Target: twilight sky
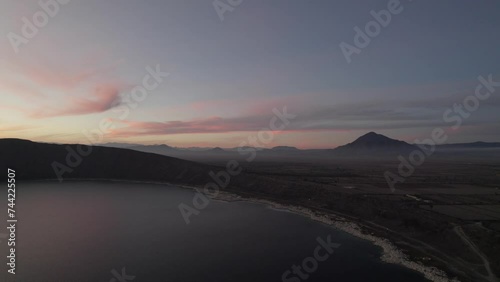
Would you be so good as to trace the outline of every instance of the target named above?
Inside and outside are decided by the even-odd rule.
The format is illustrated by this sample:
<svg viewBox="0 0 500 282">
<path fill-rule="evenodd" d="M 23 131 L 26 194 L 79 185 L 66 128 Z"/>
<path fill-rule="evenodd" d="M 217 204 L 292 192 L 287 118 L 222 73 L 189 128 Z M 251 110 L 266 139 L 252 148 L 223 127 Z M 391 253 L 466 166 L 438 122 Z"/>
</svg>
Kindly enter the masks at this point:
<svg viewBox="0 0 500 282">
<path fill-rule="evenodd" d="M 500 81 L 500 2 L 496 0 L 426 0 L 400 0 L 400 13 L 392 14 L 390 22 L 348 63 L 339 46 L 342 41 L 354 46 L 355 26 L 362 28 L 374 18 L 369 11 L 386 9 L 392 0 L 243 0 L 241 4 L 224 13 L 222 21 L 211 0 L 72 0 L 65 4 L 58 4 L 57 11 L 34 33 L 23 18 L 33 23 L 33 16 L 43 23 L 43 11 L 38 0 L 1 0 L 0 5 L 0 33 L 4 36 L 0 43 L 0 138 L 14 137 L 46 142 L 89 143 L 88 132 L 96 132 L 105 121 L 113 127 L 102 136 L 101 142 L 117 142 L 172 145 L 181 147 L 198 146 L 235 147 L 269 125 L 273 108 L 286 109 L 297 117 L 266 146 L 288 145 L 303 148 L 330 148 L 342 145 L 369 131 L 373 131 L 410 142 L 417 138 L 427 138 L 435 126 L 447 129 L 451 142 L 500 141 L 500 87 L 478 106 L 456 131 L 448 128 L 454 124 L 443 120 L 443 114 L 475 93 L 478 77 L 492 75 L 494 81 Z M 156 68 L 169 73 L 158 82 L 146 75 Z M 140 102 L 131 93 L 145 85 L 150 89 Z M 53 5 L 55 0 L 40 0 Z"/>
</svg>

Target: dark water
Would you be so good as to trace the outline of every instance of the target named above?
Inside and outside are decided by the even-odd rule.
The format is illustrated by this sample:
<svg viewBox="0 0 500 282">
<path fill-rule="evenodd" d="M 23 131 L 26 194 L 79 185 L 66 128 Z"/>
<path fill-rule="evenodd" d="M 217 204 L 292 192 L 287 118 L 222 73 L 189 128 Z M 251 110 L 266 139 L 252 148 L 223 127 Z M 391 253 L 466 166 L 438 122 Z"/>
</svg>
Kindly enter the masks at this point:
<svg viewBox="0 0 500 282">
<path fill-rule="evenodd" d="M 62 184 L 51 182 L 19 182 L 17 188 L 17 256 L 16 275 L 7 274 L 6 260 L 7 246 L 4 237 L 0 246 L 2 267 L 0 281 L 45 282 L 103 282 L 146 281 L 150 282 L 241 281 L 257 282 L 282 281 L 282 275 L 294 265 L 301 265 L 306 257 L 311 257 L 318 246 L 317 237 L 330 240 L 341 245 L 324 261 L 318 262 L 316 271 L 310 273 L 307 280 L 302 280 L 292 273 L 289 277 L 291 282 L 306 281 L 426 281 L 420 274 L 395 265 L 386 264 L 379 261 L 380 249 L 367 242 L 335 229 L 291 213 L 269 209 L 262 205 L 241 202 L 231 203 L 213 201 L 186 225 L 178 209 L 179 203 L 192 203 L 194 191 L 161 185 L 108 182 L 66 182 Z M 128 278 L 121 281 L 115 278 L 112 269 L 120 273 L 123 267 Z M 0 197 L 1 207 L 6 207 L 6 189 L 2 189 Z M 7 208 L 0 210 L 0 219 L 5 227 Z M 322 248 L 321 255 L 327 254 Z"/>
</svg>

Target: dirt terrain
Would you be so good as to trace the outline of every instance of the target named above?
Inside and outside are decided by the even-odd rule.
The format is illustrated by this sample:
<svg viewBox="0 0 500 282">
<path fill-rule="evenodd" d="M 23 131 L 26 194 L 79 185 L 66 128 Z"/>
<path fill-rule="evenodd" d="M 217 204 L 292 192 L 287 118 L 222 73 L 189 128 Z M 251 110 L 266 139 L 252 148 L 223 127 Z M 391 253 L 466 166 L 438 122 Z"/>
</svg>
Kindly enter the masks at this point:
<svg viewBox="0 0 500 282">
<path fill-rule="evenodd" d="M 279 202 L 297 204 L 322 211 L 330 211 L 363 223 L 366 228 L 388 238 L 415 260 L 444 269 L 453 277 L 457 277 L 462 281 L 498 281 L 500 271 L 500 163 L 484 162 L 464 163 L 439 160 L 431 160 L 416 169 L 415 173 L 392 192 L 385 181 L 384 174 L 386 170 L 397 170 L 398 163 L 394 161 L 335 161 L 319 163 L 312 163 L 268 161 L 264 162 L 242 163 L 245 173 L 260 178 L 264 177 L 270 181 L 252 189 L 239 187 L 237 178 L 233 181 L 235 185 L 228 187 L 243 195 L 272 199 Z"/>
</svg>

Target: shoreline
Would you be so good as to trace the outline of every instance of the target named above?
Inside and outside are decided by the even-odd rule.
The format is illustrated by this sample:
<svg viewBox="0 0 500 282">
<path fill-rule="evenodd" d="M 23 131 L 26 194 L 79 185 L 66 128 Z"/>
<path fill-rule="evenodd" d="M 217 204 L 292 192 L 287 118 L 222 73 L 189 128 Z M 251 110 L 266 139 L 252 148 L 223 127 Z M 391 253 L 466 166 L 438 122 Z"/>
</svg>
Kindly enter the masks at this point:
<svg viewBox="0 0 500 282">
<path fill-rule="evenodd" d="M 211 199 L 226 202 L 235 202 L 240 201 L 266 205 L 267 207 L 275 209 L 287 211 L 333 227 L 345 232 L 358 238 L 369 241 L 382 249 L 381 261 L 386 263 L 397 264 L 420 273 L 428 280 L 438 282 L 460 282 L 460 280 L 453 278 L 449 278 L 445 272 L 435 267 L 422 265 L 422 263 L 413 261 L 388 239 L 365 233 L 358 223 L 335 214 L 315 211 L 305 207 L 292 205 L 285 205 L 273 201 L 251 197 L 244 197 L 230 192 L 220 191 L 219 195 Z M 185 186 L 181 188 L 192 189 L 197 189 L 194 187 Z"/>
<path fill-rule="evenodd" d="M 340 230 L 358 238 L 369 241 L 382 249 L 381 261 L 386 263 L 397 264 L 422 274 L 426 279 L 436 282 L 461 282 L 456 278 L 449 278 L 445 271 L 432 266 L 426 266 L 419 262 L 413 261 L 388 239 L 363 232 L 363 230 L 360 224 L 351 219 L 347 219 L 332 212 L 313 211 L 312 209 L 296 205 L 286 204 L 281 204 L 271 200 L 242 196 L 235 193 L 224 191 L 219 191 L 218 195 L 214 197 L 207 195 L 211 200 L 226 202 L 246 202 L 264 205 L 269 208 L 290 212 L 330 226 Z M 167 185 L 183 189 L 188 189 L 194 192 L 200 192 L 200 187 L 157 181 L 123 180 L 121 179 L 69 179 L 66 181 L 99 181 L 120 182 L 142 184 Z M 57 179 L 42 179 L 33 181 L 54 181 L 58 182 Z"/>
</svg>

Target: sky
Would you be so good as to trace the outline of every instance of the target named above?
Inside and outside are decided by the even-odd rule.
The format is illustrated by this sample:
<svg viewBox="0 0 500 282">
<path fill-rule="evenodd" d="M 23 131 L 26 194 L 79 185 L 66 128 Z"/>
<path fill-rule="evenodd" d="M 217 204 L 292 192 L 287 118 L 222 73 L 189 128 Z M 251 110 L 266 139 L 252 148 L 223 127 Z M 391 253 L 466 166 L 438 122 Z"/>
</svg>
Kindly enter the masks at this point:
<svg viewBox="0 0 500 282">
<path fill-rule="evenodd" d="M 446 112 L 467 100 L 472 102 L 481 77 L 500 82 L 500 2 L 495 0 L 445 0 L 441 1 L 407 0 L 338 0 L 216 0 L 69 0 L 1 0 L 0 5 L 0 98 L 0 138 L 21 138 L 44 142 L 71 143 L 121 143 L 166 144 L 179 147 L 235 147 L 269 129 L 276 110 L 295 116 L 260 147 L 284 145 L 305 148 L 331 148 L 345 144 L 371 130 L 407 142 L 428 138 L 435 127 L 444 128 L 449 136 L 448 142 L 500 141 L 500 86 L 494 91 L 461 117 L 462 124 L 452 129 L 450 119 L 459 115 L 455 111 L 444 118 Z M 356 51 L 346 57 L 342 44 Z M 380 15 L 381 23 L 375 22 L 374 13 Z M 365 36 L 357 36 L 356 26 Z"/>
</svg>

